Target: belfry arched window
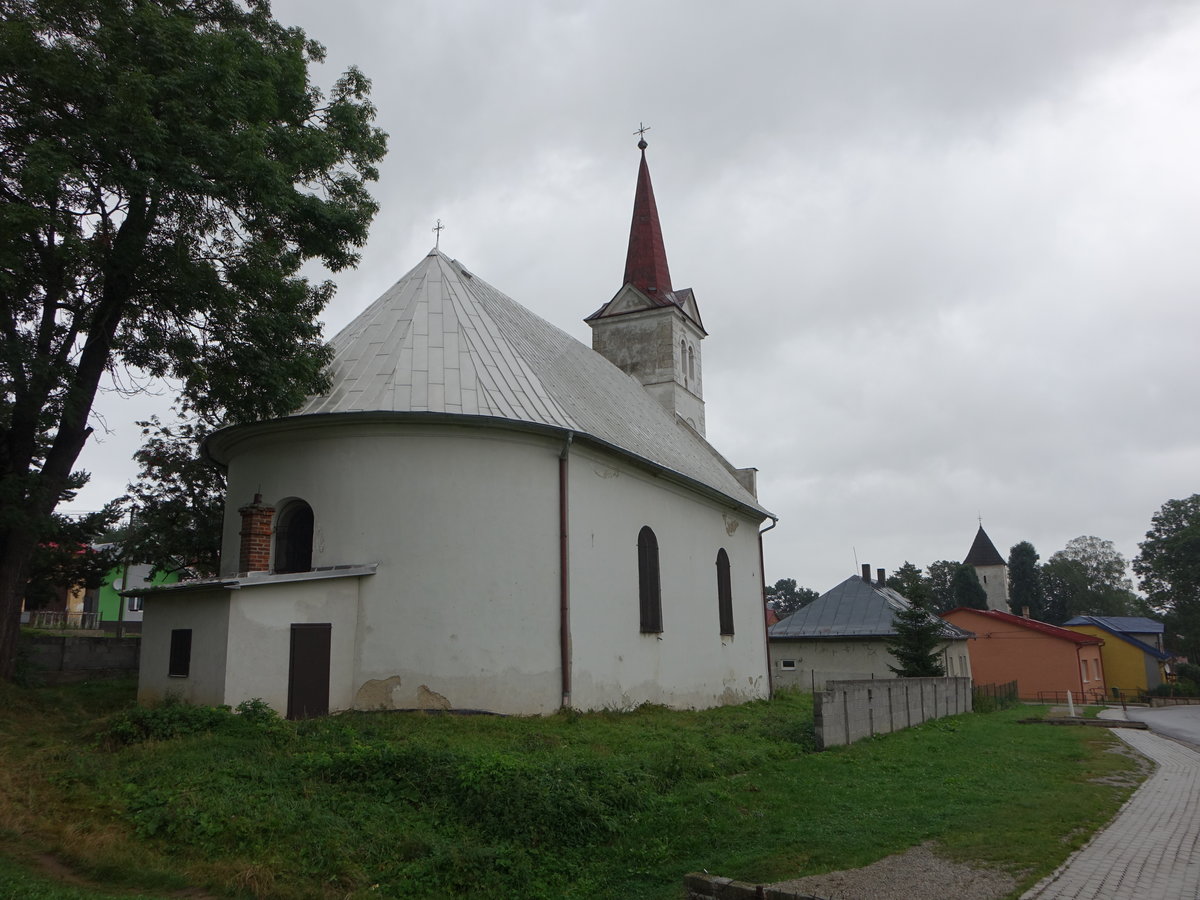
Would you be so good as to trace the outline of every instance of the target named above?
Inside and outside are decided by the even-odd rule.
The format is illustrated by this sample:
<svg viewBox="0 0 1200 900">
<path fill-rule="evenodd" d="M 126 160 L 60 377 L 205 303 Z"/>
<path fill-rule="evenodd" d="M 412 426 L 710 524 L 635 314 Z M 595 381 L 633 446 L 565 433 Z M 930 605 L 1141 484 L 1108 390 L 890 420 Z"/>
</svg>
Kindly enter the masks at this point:
<svg viewBox="0 0 1200 900">
<path fill-rule="evenodd" d="M 284 507 L 277 519 L 275 531 L 274 562 L 274 571 L 278 573 L 289 573 L 309 571 L 312 567 L 312 558 L 314 527 L 314 516 L 312 508 L 302 500 L 293 500 Z"/>
<path fill-rule="evenodd" d="M 638 565 L 639 589 L 640 630 L 645 633 L 662 633 L 662 617 L 658 546 L 655 534 L 649 526 L 643 526 L 638 537 Z"/>
<path fill-rule="evenodd" d="M 720 629 L 720 635 L 734 635 L 734 629 L 731 581 L 729 556 L 722 547 L 718 552 L 716 560 L 718 605 Z"/>
<path fill-rule="evenodd" d="M 681 338 L 680 345 L 680 371 L 686 386 L 687 378 L 687 349 L 686 342 Z"/>
<path fill-rule="evenodd" d="M 694 352 L 694 348 L 690 347 L 688 349 L 688 362 L 687 366 L 689 379 L 694 381 L 695 377 L 694 370 L 694 360 L 695 356 Z"/>
</svg>

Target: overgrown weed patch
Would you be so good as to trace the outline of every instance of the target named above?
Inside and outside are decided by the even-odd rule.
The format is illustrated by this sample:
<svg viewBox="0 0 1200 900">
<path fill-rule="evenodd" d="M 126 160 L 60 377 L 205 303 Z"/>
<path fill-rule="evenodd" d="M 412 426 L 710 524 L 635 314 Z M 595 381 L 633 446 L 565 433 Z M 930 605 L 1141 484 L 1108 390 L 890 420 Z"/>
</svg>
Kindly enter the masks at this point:
<svg viewBox="0 0 1200 900">
<path fill-rule="evenodd" d="M 211 711 L 168 704 L 155 710 L 131 710 L 125 697 L 59 689 L 29 690 L 0 715 L 5 763 L 22 753 L 20 729 L 32 727 L 42 766 L 25 813 L 30 829 L 9 837 L 50 848 L 93 877 L 115 886 L 163 888 L 188 884 L 229 896 L 282 897 L 676 897 L 682 872 L 702 868 L 747 880 L 766 881 L 863 864 L 930 839 L 960 858 L 992 862 L 1035 877 L 1054 867 L 1072 848 L 1075 828 L 1093 829 L 1111 814 L 1131 788 L 1121 779 L 1094 780 L 1130 769 L 1128 758 L 1103 751 L 1112 739 L 1104 731 L 1025 728 L 1014 723 L 1027 709 L 957 717 L 822 753 L 814 752 L 811 700 L 806 694 L 694 713 L 646 706 L 626 712 L 564 713 L 542 718 L 433 716 L 419 713 L 351 713 L 294 724 L 257 705 Z M 75 842 L 36 811 L 70 820 L 98 839 Z M 0 779 L 0 803 L 15 803 L 13 781 Z M 43 729 L 38 715 L 50 706 L 56 710 Z M 99 699 L 100 722 L 86 707 Z"/>
</svg>

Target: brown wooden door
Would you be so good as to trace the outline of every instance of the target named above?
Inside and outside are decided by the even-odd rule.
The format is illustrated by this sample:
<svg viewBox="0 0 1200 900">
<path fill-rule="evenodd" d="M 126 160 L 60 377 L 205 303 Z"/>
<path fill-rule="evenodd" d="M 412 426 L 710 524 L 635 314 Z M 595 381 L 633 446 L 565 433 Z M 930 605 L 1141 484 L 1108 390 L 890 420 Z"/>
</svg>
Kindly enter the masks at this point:
<svg viewBox="0 0 1200 900">
<path fill-rule="evenodd" d="M 292 624 L 287 715 L 288 719 L 300 719 L 326 715 L 329 710 L 329 696 L 331 624 Z"/>
</svg>

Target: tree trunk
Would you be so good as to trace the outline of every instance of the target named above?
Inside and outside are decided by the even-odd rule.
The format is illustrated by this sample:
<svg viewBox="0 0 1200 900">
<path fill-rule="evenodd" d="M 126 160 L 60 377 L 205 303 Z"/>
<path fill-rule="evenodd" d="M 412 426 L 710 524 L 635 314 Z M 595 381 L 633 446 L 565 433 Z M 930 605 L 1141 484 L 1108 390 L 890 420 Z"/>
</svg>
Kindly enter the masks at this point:
<svg viewBox="0 0 1200 900">
<path fill-rule="evenodd" d="M 11 680 L 15 671 L 21 607 L 28 575 L 28 564 L 36 544 L 36 539 L 31 530 L 20 532 L 9 530 L 0 540 L 0 679 Z"/>
</svg>

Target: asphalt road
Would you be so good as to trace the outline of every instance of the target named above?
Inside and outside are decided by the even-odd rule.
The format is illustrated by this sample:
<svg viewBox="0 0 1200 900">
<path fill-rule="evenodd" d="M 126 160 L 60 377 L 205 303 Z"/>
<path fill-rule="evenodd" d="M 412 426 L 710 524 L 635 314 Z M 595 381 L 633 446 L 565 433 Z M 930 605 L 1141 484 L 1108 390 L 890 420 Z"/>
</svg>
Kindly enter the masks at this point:
<svg viewBox="0 0 1200 900">
<path fill-rule="evenodd" d="M 1151 730 L 1159 734 L 1187 742 L 1200 748 L 1200 705 L 1165 707 L 1153 709 L 1128 707 L 1126 714 L 1129 719 L 1146 723 Z"/>
</svg>

